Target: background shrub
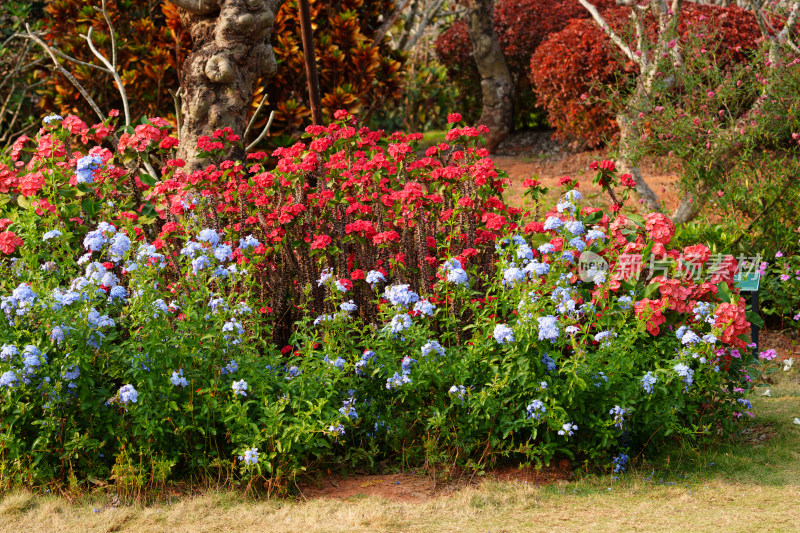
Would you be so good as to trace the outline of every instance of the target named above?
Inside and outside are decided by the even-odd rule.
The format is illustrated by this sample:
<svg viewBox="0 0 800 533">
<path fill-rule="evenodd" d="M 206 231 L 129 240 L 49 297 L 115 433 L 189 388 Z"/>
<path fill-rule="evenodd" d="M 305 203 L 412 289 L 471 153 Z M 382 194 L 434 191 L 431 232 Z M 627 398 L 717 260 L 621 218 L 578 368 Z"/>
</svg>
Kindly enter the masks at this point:
<svg viewBox="0 0 800 533">
<path fill-rule="evenodd" d="M 614 115 L 614 104 L 633 82 L 635 70 L 591 19 L 572 19 L 563 30 L 548 35 L 530 58 L 530 76 L 536 91 L 537 103 L 547 111 L 547 121 L 557 130 L 556 134 L 561 140 L 592 148 L 600 146 L 612 138 L 617 131 Z M 723 7 L 685 3 L 679 29 L 683 42 L 693 33 L 704 33 L 709 50 L 713 50 L 718 68 L 724 69 L 727 63 L 744 61 L 747 50 L 753 50 L 760 39 L 760 32 L 752 13 L 737 7 Z M 634 42 L 628 19 L 630 9 L 615 6 L 601 10 L 601 14 L 617 33 L 627 37 L 629 44 Z M 655 26 L 652 20 L 647 31 L 654 32 Z"/>
</svg>

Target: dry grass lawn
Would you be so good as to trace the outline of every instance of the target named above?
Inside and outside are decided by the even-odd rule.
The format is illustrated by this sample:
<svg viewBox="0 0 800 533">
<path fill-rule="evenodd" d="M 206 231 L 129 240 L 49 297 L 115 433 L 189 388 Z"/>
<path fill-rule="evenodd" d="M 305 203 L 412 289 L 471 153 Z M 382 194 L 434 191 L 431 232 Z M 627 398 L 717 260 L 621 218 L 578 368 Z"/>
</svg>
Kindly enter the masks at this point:
<svg viewBox="0 0 800 533">
<path fill-rule="evenodd" d="M 148 507 L 134 506 L 100 509 L 106 502 L 89 495 L 75 504 L 59 497 L 18 492 L 4 495 L 0 503 L 0 531 L 16 533 L 57 532 L 221 532 L 225 531 L 316 532 L 437 532 L 614 531 L 800 531 L 800 426 L 792 424 L 792 418 L 800 415 L 800 373 L 796 370 L 772 388 L 772 397 L 753 396 L 758 418 L 736 441 L 670 451 L 651 466 L 652 470 L 633 472 L 614 482 L 607 476 L 592 476 L 573 482 L 537 487 L 518 482 L 489 482 L 422 503 L 407 503 L 360 495 L 339 499 L 248 501 L 236 493 L 217 492 Z"/>
</svg>

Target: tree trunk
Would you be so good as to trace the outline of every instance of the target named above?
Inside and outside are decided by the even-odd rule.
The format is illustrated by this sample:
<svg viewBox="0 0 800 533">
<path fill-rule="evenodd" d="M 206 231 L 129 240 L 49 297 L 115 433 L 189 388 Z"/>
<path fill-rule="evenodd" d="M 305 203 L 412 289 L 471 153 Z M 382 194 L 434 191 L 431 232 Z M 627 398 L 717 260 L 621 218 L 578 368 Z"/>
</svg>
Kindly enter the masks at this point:
<svg viewBox="0 0 800 533">
<path fill-rule="evenodd" d="M 673 222 L 678 225 L 687 223 L 694 219 L 700 212 L 705 202 L 705 199 L 700 199 L 695 195 L 691 193 L 686 193 L 682 199 L 679 205 L 672 215 Z"/>
<path fill-rule="evenodd" d="M 513 101 L 513 82 L 494 29 L 493 18 L 494 0 L 470 0 L 468 12 L 468 28 L 473 47 L 473 53 L 477 67 L 481 77 L 482 99 L 482 111 L 479 123 L 486 125 L 490 130 L 486 140 L 488 150 L 493 153 L 497 147 L 510 133 L 513 123 L 512 105 Z"/>
<path fill-rule="evenodd" d="M 236 135 L 242 136 L 246 127 L 249 108 L 256 79 L 274 75 L 277 68 L 273 50 L 269 43 L 275 14 L 281 0 L 169 0 L 180 8 L 180 20 L 192 36 L 192 50 L 183 65 L 180 78 L 182 93 L 180 143 L 178 156 L 186 162 L 186 170 L 192 171 L 202 167 L 210 161 L 197 159 L 197 140 L 204 135 L 211 135 L 215 130 L 230 127 Z M 242 148 L 227 153 L 228 158 L 242 159 L 244 155 Z"/>
<path fill-rule="evenodd" d="M 619 144 L 619 157 L 618 164 L 620 172 L 631 174 L 636 183 L 636 191 L 640 198 L 642 198 L 649 209 L 657 212 L 660 208 L 660 201 L 657 195 L 645 181 L 642 176 L 638 163 L 632 156 L 630 142 L 631 136 L 639 134 L 634 124 L 634 120 L 623 111 L 619 113 L 616 118 L 620 133 Z"/>
</svg>

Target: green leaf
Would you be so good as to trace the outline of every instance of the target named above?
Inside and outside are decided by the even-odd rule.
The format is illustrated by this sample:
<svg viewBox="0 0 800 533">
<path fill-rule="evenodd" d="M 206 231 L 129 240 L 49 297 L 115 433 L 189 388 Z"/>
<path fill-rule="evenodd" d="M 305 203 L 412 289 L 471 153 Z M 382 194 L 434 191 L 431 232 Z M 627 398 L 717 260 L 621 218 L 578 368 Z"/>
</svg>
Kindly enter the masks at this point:
<svg viewBox="0 0 800 533">
<path fill-rule="evenodd" d="M 646 287 L 643 293 L 643 298 L 650 299 L 651 296 L 659 289 L 660 285 L 660 283 L 655 282 L 657 283 L 652 283 Z"/>
<path fill-rule="evenodd" d="M 746 311 L 746 317 L 749 322 L 754 325 L 760 329 L 763 329 L 765 325 L 763 320 L 761 316 L 750 309 L 749 311 Z"/>
<path fill-rule="evenodd" d="M 732 303 L 732 294 L 726 282 L 722 281 L 717 285 L 718 289 L 718 294 L 721 300 L 726 303 Z"/>
<path fill-rule="evenodd" d="M 150 175 L 146 173 L 140 173 L 139 178 L 141 182 L 149 186 L 149 187 L 153 187 L 158 182 L 155 178 Z"/>
<path fill-rule="evenodd" d="M 26 197 L 22 195 L 18 195 L 20 196 L 17 196 L 17 204 L 24 209 L 30 209 L 31 205 L 31 204 L 30 200 Z"/>
</svg>

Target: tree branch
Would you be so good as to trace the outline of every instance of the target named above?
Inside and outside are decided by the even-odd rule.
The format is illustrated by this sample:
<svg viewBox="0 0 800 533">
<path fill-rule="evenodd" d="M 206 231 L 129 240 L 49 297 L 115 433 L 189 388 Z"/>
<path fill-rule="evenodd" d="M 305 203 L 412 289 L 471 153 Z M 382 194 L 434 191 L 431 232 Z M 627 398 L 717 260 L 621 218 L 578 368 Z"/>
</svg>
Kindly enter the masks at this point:
<svg viewBox="0 0 800 533">
<path fill-rule="evenodd" d="M 630 48 L 609 25 L 598 11 L 594 5 L 587 0 L 578 0 L 583 7 L 590 13 L 597 24 L 610 38 L 625 55 L 629 59 L 641 67 L 641 62 L 638 57 L 634 54 Z"/>
<path fill-rule="evenodd" d="M 275 114 L 274 109 L 270 114 L 267 122 L 264 128 L 259 136 L 251 143 L 246 147 L 245 151 L 247 152 L 254 148 L 267 134 L 272 124 Z"/>
</svg>

